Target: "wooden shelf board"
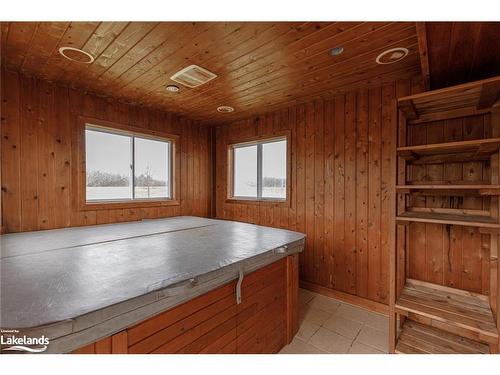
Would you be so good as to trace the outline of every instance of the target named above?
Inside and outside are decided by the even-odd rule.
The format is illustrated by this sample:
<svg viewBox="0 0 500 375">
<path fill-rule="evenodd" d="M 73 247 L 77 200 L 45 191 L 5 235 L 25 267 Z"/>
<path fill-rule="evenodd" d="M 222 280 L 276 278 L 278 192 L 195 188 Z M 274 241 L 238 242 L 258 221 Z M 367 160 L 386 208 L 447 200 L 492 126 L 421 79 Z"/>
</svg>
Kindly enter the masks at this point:
<svg viewBox="0 0 500 375">
<path fill-rule="evenodd" d="M 396 353 L 401 354 L 489 354 L 490 352 L 488 345 L 472 340 L 429 326 L 418 323 L 410 320 L 406 320 L 399 335 L 396 346 Z"/>
<path fill-rule="evenodd" d="M 500 138 L 491 138 L 489 139 L 482 139 L 466 141 L 452 142 L 401 147 L 397 148 L 398 155 L 407 159 L 417 159 L 423 156 L 429 156 L 464 153 L 468 153 L 472 156 L 476 155 L 480 158 L 498 151 L 500 148 Z"/>
<path fill-rule="evenodd" d="M 492 312 L 489 305 L 488 297 L 486 296 L 462 290 L 451 288 L 416 280 L 408 279 L 396 303 L 396 311 L 400 312 L 410 312 L 419 315 L 468 331 L 477 333 L 486 342 L 494 344 L 498 342 L 498 332 Z"/>
<path fill-rule="evenodd" d="M 405 115 L 407 119 L 413 120 L 425 117 L 432 121 L 432 116 L 442 113 L 447 113 L 454 117 L 453 111 L 462 111 L 466 108 L 468 112 L 474 113 L 474 109 L 478 111 L 490 108 L 496 103 L 499 97 L 500 89 L 500 76 L 495 77 L 483 80 L 431 91 L 400 98 L 398 100 L 398 107 Z"/>
<path fill-rule="evenodd" d="M 396 218 L 396 222 L 417 222 L 439 224 L 446 224 L 487 228 L 500 228 L 500 224 L 492 218 L 487 216 L 463 215 L 457 214 L 422 212 L 409 211 L 399 214 Z"/>
<path fill-rule="evenodd" d="M 422 185 L 399 185 L 395 188 L 401 192 L 422 191 L 426 191 L 430 193 L 435 192 L 449 192 L 450 195 L 460 192 L 461 193 L 466 193 L 480 195 L 500 195 L 500 185 L 483 184 L 459 185 L 449 185 L 445 184 L 435 185 L 426 184 Z"/>
</svg>

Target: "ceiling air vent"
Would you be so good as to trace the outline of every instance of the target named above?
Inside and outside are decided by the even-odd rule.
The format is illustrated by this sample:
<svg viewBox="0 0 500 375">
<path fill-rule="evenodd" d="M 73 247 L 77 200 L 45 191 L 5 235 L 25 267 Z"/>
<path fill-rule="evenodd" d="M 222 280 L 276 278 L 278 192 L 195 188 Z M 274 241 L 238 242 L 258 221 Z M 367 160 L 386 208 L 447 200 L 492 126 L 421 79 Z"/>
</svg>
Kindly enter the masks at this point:
<svg viewBox="0 0 500 375">
<path fill-rule="evenodd" d="M 213 79 L 217 77 L 217 75 L 199 66 L 195 65 L 191 65 L 181 70 L 170 77 L 174 81 L 187 87 L 194 88 L 206 83 Z"/>
</svg>

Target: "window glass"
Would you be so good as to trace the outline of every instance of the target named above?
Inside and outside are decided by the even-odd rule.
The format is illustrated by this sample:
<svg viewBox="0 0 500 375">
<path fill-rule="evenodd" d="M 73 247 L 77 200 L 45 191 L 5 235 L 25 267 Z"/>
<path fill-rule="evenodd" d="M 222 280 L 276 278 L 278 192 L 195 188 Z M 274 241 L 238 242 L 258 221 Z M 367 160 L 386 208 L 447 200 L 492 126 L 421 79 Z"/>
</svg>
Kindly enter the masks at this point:
<svg viewBox="0 0 500 375">
<path fill-rule="evenodd" d="M 286 150 L 286 140 L 281 140 L 281 141 L 265 143 L 262 144 L 262 197 L 269 198 L 277 198 L 286 199 L 286 163 L 287 159 Z"/>
<path fill-rule="evenodd" d="M 169 169 L 170 165 L 169 160 L 170 151 L 168 142 L 154 140 L 135 137 L 135 144 L 134 148 L 135 158 L 134 162 L 135 176 L 135 199 L 160 198 L 169 198 L 170 194 Z"/>
<path fill-rule="evenodd" d="M 279 140 L 260 141 L 250 144 L 233 145 L 233 197 L 238 198 L 267 199 L 286 199 L 287 157 L 287 143 L 286 139 L 277 139 Z"/>
<path fill-rule="evenodd" d="M 130 134 L 119 134 L 109 130 L 87 126 L 85 131 L 86 141 L 86 201 L 103 201 L 145 199 L 172 199 L 171 163 L 172 147 L 170 140 L 159 140 L 140 137 Z"/>
<path fill-rule="evenodd" d="M 234 147 L 234 196 L 239 197 L 257 197 L 257 145 L 250 145 L 252 146 Z"/>
<path fill-rule="evenodd" d="M 86 197 L 87 201 L 98 200 L 132 199 L 132 178 L 131 137 L 86 129 Z"/>
</svg>

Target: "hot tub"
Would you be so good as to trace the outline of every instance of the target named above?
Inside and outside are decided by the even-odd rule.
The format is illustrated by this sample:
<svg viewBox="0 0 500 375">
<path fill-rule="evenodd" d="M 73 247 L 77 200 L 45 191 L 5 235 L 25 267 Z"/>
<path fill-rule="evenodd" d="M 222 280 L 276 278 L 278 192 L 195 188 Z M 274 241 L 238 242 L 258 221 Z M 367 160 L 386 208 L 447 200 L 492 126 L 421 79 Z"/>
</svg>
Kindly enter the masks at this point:
<svg viewBox="0 0 500 375">
<path fill-rule="evenodd" d="M 14 334 L 49 338 L 45 353 L 137 353 L 270 352 L 277 351 L 293 337 L 297 329 L 298 252 L 303 250 L 305 236 L 301 233 L 237 222 L 183 216 L 134 222 L 1 235 L 1 328 Z"/>
</svg>

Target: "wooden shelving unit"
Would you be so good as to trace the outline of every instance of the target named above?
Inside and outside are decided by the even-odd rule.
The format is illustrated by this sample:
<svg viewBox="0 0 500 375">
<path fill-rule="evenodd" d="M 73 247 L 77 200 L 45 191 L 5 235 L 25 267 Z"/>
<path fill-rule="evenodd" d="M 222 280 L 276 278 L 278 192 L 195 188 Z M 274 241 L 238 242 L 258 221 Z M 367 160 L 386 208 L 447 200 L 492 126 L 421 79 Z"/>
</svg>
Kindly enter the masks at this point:
<svg viewBox="0 0 500 375">
<path fill-rule="evenodd" d="M 499 353 L 500 299 L 497 295 L 500 288 L 498 251 L 500 224 L 500 76 L 490 79 L 405 97 L 398 100 L 399 113 L 397 159 L 397 180 L 395 188 L 397 194 L 393 251 L 391 255 L 390 326 L 390 353 Z M 484 278 L 485 271 L 475 269 L 467 272 L 482 272 L 482 275 L 471 275 L 470 278 L 482 277 L 490 283 L 479 293 L 456 287 L 455 282 L 437 278 L 431 282 L 409 278 L 413 266 L 411 262 L 425 257 L 425 246 L 434 246 L 447 235 L 447 241 L 452 242 L 452 227 L 465 227 L 489 237 L 488 248 L 488 278 Z M 419 138 L 416 145 L 409 144 L 412 134 L 419 134 L 418 126 L 439 126 L 444 130 L 449 123 L 456 127 L 457 119 L 466 119 L 472 116 L 481 116 L 489 127 L 482 138 L 423 144 L 426 137 Z M 469 172 L 467 168 L 480 168 L 479 179 L 456 178 L 457 174 Z M 454 181 L 446 181 L 445 168 L 453 168 Z M 437 233 L 437 241 L 427 238 L 426 225 L 432 225 L 430 233 Z M 419 239 L 416 246 L 409 244 L 416 235 Z M 462 250 L 465 257 L 470 249 L 464 244 Z M 472 207 L 463 204 L 472 200 Z M 413 257 L 408 256 L 411 248 L 414 253 Z M 444 226 L 442 230 L 437 225 Z"/>
<path fill-rule="evenodd" d="M 488 195 L 492 195 L 496 196 L 500 195 L 500 185 L 472 184 L 450 185 L 442 184 L 436 185 L 426 184 L 418 185 L 412 184 L 414 185 L 399 185 L 395 187 L 399 193 L 409 193 L 416 192 L 425 193 L 430 195 L 432 194 L 444 192 L 448 195 L 462 194 L 475 195 L 479 195 L 483 196 Z"/>
<path fill-rule="evenodd" d="M 453 334 L 441 330 L 430 326 L 407 320 L 402 327 L 396 347 L 395 352 L 399 354 L 485 354 L 490 353 L 489 346 L 485 344 Z"/>
<path fill-rule="evenodd" d="M 498 77 L 492 78 L 470 83 L 409 96 L 398 99 L 398 108 L 401 112 L 407 121 L 418 122 L 426 122 L 467 116 L 489 112 L 499 99 L 500 81 Z"/>
<path fill-rule="evenodd" d="M 397 155 L 402 158 L 415 164 L 432 164 L 442 162 L 462 162 L 469 161 L 490 160 L 491 155 L 499 151 L 500 147 L 500 138 L 493 138 L 489 139 L 481 139 L 465 141 L 432 144 L 400 147 L 397 150 Z"/>
<path fill-rule="evenodd" d="M 442 143 L 420 145 L 399 147 L 397 149 L 398 153 L 402 156 L 407 153 L 412 153 L 418 155 L 428 155 L 444 153 L 469 152 L 487 152 L 491 154 L 500 149 L 500 138 L 492 138 L 490 139 L 481 139 L 465 141 L 448 142 Z"/>
<path fill-rule="evenodd" d="M 468 226 L 484 228 L 500 228 L 500 223 L 498 223 L 496 219 L 486 216 L 453 214 L 429 212 L 404 212 L 396 216 L 396 220 L 398 223 L 417 222 L 435 224 L 444 224 Z"/>
<path fill-rule="evenodd" d="M 498 333 L 492 312 L 489 305 L 489 300 L 486 296 L 451 288 L 441 286 L 416 280 L 408 279 L 396 303 L 396 311 L 404 315 L 408 313 L 412 313 L 419 314 L 432 320 L 444 323 L 454 327 L 476 333 L 489 343 L 494 344 L 498 341 Z"/>
</svg>

